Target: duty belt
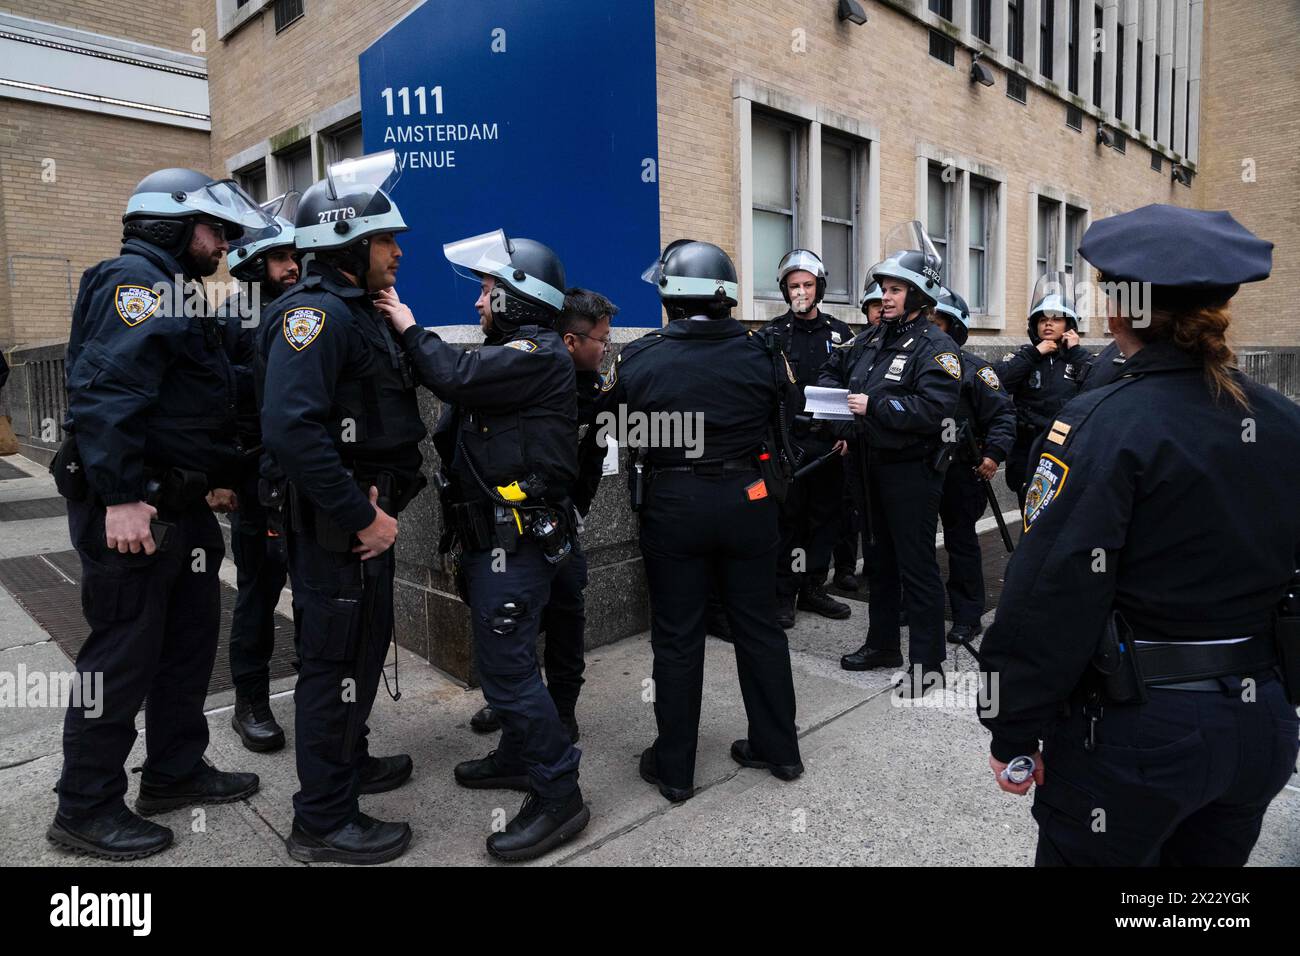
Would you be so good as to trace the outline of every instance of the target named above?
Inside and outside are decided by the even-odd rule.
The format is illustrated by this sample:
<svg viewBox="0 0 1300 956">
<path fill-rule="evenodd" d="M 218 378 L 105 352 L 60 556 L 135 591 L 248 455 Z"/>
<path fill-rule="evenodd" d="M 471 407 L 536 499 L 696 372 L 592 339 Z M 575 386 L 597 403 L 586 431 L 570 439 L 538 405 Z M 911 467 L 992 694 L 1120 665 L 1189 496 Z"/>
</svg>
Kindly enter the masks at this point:
<svg viewBox="0 0 1300 956">
<path fill-rule="evenodd" d="M 1177 689 L 1219 689 L 1213 678 L 1229 676 L 1256 676 L 1270 672 L 1277 664 L 1276 651 L 1271 640 L 1257 635 L 1230 643 L 1184 642 L 1176 643 L 1145 643 L 1139 636 L 1134 643 L 1144 683 L 1149 686 L 1162 687 L 1200 684 L 1200 687 L 1186 686 Z"/>
<path fill-rule="evenodd" d="M 701 460 L 687 464 L 664 466 L 651 464 L 648 468 L 651 473 L 664 472 L 689 472 L 699 476 L 720 476 L 724 474 L 758 471 L 758 464 L 753 456 L 746 456 L 741 458 Z"/>
</svg>

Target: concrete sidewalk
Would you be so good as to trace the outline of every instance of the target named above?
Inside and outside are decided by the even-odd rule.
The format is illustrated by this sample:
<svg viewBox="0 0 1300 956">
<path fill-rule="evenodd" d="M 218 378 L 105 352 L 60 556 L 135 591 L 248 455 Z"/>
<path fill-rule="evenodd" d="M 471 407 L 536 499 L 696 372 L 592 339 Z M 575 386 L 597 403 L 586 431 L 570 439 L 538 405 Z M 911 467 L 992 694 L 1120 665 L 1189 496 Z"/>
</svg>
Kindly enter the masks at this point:
<svg viewBox="0 0 1300 956">
<path fill-rule="evenodd" d="M 727 755 L 731 741 L 747 734 L 732 648 L 709 639 L 695 799 L 672 807 L 637 776 L 637 758 L 654 736 L 653 712 L 642 691 L 652 669 L 646 634 L 591 651 L 580 709 L 583 792 L 592 809 L 591 823 L 580 837 L 535 865 L 785 864 L 1024 865 L 1032 861 L 1035 832 L 1027 801 L 997 791 L 987 767 L 987 737 L 970 706 L 902 708 L 888 694 L 886 672 L 851 674 L 838 669 L 838 656 L 862 642 L 867 605 L 853 601 L 853 618 L 838 623 L 802 614 L 790 637 L 806 774 L 793 784 L 735 765 Z M 451 779 L 454 763 L 487 753 L 495 739 L 470 732 L 467 721 L 483 699 L 402 649 L 400 702 L 391 701 L 381 687 L 370 723 L 372 753 L 410 752 L 415 762 L 415 777 L 398 791 L 362 798 L 363 809 L 378 818 L 410 821 L 416 835 L 408 853 L 391 865 L 486 864 L 485 837 L 517 811 L 520 794 L 460 789 Z M 209 698 L 210 760 L 219 768 L 257 771 L 263 784 L 259 793 L 243 803 L 174 812 L 158 818 L 176 831 L 176 845 L 164 854 L 129 865 L 294 865 L 281 844 L 292 823 L 291 797 L 297 787 L 292 748 L 268 756 L 246 752 L 230 728 L 230 692 Z M 56 850 L 43 837 L 55 807 L 54 785 L 60 771 L 60 708 L 0 708 L 0 861 L 7 864 L 105 865 Z M 71 663 L 20 606 L 0 588 L 0 672 L 71 670 Z M 1285 789 L 1270 809 L 1252 864 L 1300 864 L 1300 789 Z M 0 523 L 0 558 L 69 548 L 63 518 Z M 9 457 L 34 476 L 0 481 L 0 502 L 52 494 L 42 468 Z M 275 683 L 273 707 L 293 740 L 292 677 Z M 128 766 L 143 762 L 142 738 Z M 957 667 L 970 671 L 970 656 L 961 652 Z M 132 774 L 128 801 L 133 800 L 139 777 Z"/>
</svg>

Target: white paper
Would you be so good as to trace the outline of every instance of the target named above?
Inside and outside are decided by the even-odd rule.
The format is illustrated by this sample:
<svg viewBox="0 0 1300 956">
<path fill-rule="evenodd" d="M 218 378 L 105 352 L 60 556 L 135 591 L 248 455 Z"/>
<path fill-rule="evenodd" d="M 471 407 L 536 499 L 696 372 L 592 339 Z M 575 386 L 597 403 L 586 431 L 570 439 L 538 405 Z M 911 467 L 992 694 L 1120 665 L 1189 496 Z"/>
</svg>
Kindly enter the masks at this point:
<svg viewBox="0 0 1300 956">
<path fill-rule="evenodd" d="M 602 464 L 602 476 L 616 475 L 618 472 L 618 447 L 616 439 L 613 436 L 606 435 L 607 448 L 606 455 Z"/>
<path fill-rule="evenodd" d="M 848 389 L 827 388 L 809 385 L 805 389 L 805 413 L 811 413 L 814 419 L 823 420 L 852 421 L 854 417 L 847 404 Z"/>
</svg>

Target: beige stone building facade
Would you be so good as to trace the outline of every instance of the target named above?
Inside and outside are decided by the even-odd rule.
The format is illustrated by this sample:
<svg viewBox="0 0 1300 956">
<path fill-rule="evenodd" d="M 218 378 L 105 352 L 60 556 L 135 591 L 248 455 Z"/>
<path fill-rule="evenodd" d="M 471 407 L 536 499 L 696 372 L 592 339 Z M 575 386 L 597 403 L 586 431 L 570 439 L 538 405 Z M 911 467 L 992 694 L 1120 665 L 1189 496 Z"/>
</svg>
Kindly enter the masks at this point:
<svg viewBox="0 0 1300 956">
<path fill-rule="evenodd" d="M 661 236 L 712 239 L 734 255 L 743 277 L 742 316 L 758 321 L 784 308 L 774 288 L 775 259 L 791 244 L 817 249 L 831 267 L 830 309 L 855 322 L 855 299 L 891 225 L 915 217 L 924 220 L 945 256 L 947 279 L 973 303 L 977 334 L 1020 338 L 1033 280 L 1045 269 L 1087 270 L 1072 252 L 1088 221 L 1153 201 L 1225 209 L 1277 244 L 1274 278 L 1238 298 L 1237 342 L 1250 345 L 1300 345 L 1300 316 L 1287 306 L 1300 294 L 1300 215 L 1293 197 L 1300 126 L 1295 109 L 1300 8 L 1282 0 L 769 0 L 655 0 Z M 174 162 L 236 177 L 261 199 L 307 185 L 332 160 L 361 152 L 357 56 L 417 3 L 410 0 L 349 4 L 331 0 L 188 0 L 177 5 L 102 3 L 5 3 L 2 14 L 54 25 L 85 47 L 96 35 L 119 44 L 119 56 L 153 62 L 160 88 L 201 75 L 207 104 L 199 121 L 162 112 L 119 116 L 5 85 L 8 69 L 0 73 L 0 346 L 65 336 L 70 295 L 81 269 L 116 250 L 119 210 L 135 180 L 152 168 Z M 41 181 L 46 158 L 57 161 L 57 183 Z M 971 79 L 976 53 L 993 85 Z M 866 23 L 839 18 L 840 9 L 865 13 Z M 1188 172 L 1189 186 L 1173 178 L 1175 167 Z"/>
</svg>

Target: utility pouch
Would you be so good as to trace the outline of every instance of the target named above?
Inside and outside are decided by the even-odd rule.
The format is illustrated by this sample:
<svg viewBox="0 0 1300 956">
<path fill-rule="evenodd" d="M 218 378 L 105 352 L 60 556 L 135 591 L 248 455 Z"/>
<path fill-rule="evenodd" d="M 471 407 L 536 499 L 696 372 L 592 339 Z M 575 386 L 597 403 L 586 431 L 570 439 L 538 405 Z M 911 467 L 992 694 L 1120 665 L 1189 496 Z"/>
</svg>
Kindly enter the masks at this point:
<svg viewBox="0 0 1300 956">
<path fill-rule="evenodd" d="M 778 504 L 782 504 L 787 497 L 792 478 L 789 463 L 781 453 L 779 445 L 770 440 L 759 452 L 757 458 L 757 464 L 769 497 L 773 498 Z"/>
<path fill-rule="evenodd" d="M 493 517 L 492 538 L 494 546 L 502 548 L 506 554 L 513 554 L 517 552 L 519 539 L 523 532 L 520 512 L 514 508 L 508 508 L 502 505 L 493 505 Z"/>
<path fill-rule="evenodd" d="M 75 434 L 69 433 L 65 437 L 49 468 L 59 494 L 69 500 L 79 502 L 85 501 L 89 495 L 89 488 L 79 451 Z"/>
</svg>

